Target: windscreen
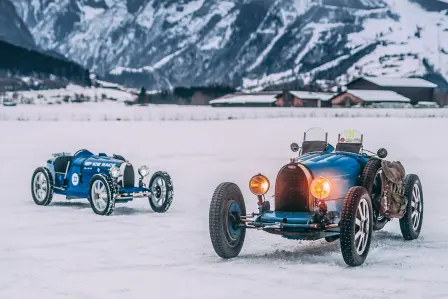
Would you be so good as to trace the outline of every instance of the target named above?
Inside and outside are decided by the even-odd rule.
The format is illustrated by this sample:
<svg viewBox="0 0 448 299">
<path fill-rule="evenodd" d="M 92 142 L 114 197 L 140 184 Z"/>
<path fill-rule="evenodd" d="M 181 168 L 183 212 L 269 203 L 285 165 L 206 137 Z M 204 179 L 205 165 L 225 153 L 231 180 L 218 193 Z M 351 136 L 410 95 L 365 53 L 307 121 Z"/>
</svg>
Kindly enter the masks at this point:
<svg viewBox="0 0 448 299">
<path fill-rule="evenodd" d="M 327 133 L 321 128 L 315 127 L 317 128 L 312 128 L 306 131 L 304 137 L 304 141 L 326 141 L 327 139 Z"/>
<path fill-rule="evenodd" d="M 351 129 L 347 129 L 340 133 L 339 134 L 339 138 L 338 143 L 355 143 L 362 144 L 362 134 L 357 130 Z"/>
</svg>

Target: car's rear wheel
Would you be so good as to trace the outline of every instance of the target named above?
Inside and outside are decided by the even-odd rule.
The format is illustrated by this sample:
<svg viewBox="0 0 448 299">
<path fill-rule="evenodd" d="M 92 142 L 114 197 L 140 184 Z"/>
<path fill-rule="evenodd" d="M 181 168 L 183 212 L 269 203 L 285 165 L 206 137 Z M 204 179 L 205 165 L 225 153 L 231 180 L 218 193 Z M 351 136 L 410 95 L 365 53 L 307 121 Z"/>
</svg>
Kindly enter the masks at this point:
<svg viewBox="0 0 448 299">
<path fill-rule="evenodd" d="M 50 204 L 53 198 L 54 188 L 52 176 L 48 168 L 44 167 L 38 167 L 33 174 L 31 184 L 31 191 L 33 200 L 37 205 L 46 206 Z"/>
<path fill-rule="evenodd" d="M 371 239 L 373 228 L 373 223 L 372 218 L 373 216 L 371 200 L 367 190 L 363 187 L 357 186 L 351 188 L 345 197 L 341 219 L 340 226 L 341 235 L 340 240 L 342 254 L 345 262 L 350 266 L 357 266 L 362 265 L 367 257 L 370 247 Z"/>
<path fill-rule="evenodd" d="M 216 188 L 211 201 L 209 213 L 209 229 L 211 241 L 214 249 L 218 256 L 227 259 L 238 256 L 241 250 L 245 240 L 246 228 L 241 221 L 241 217 L 246 216 L 246 210 L 243 196 L 238 186 L 233 183 L 226 182 L 221 184 Z"/>
<path fill-rule="evenodd" d="M 155 173 L 154 173 L 149 183 L 149 186 L 151 190 L 152 194 L 149 198 L 149 202 L 153 210 L 158 213 L 163 213 L 167 211 L 170 207 L 173 201 L 174 193 L 172 180 L 168 173 L 160 171 Z"/>
<path fill-rule="evenodd" d="M 382 171 L 380 159 L 373 158 L 369 160 L 364 168 L 360 178 L 360 185 L 366 188 L 370 196 L 372 201 L 373 215 L 373 231 L 381 230 L 388 223 L 389 219 L 380 214 L 380 198 L 382 191 L 382 186 L 381 175 Z"/>
<path fill-rule="evenodd" d="M 422 227 L 423 219 L 423 211 L 424 207 L 423 200 L 423 192 L 421 182 L 418 176 L 414 174 L 406 175 L 404 186 L 405 190 L 405 196 L 408 201 L 405 214 L 400 220 L 400 228 L 404 239 L 408 240 L 412 240 L 417 239 L 420 233 Z"/>
<path fill-rule="evenodd" d="M 115 207 L 116 192 L 115 188 L 111 179 L 101 174 L 97 174 L 93 176 L 90 184 L 89 193 L 89 199 L 91 206 L 92 210 L 98 215 L 107 216 L 111 215 Z"/>
</svg>

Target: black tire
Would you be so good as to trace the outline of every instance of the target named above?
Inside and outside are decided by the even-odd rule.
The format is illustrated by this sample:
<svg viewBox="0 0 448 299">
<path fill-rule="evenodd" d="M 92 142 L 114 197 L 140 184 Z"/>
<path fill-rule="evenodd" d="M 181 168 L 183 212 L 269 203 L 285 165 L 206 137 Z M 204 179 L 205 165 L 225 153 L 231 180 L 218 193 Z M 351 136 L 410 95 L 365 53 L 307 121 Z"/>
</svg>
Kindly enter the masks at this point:
<svg viewBox="0 0 448 299">
<path fill-rule="evenodd" d="M 49 169 L 45 167 L 38 167 L 34 172 L 32 176 L 31 185 L 31 191 L 33 199 L 36 205 L 44 206 L 48 206 L 51 202 L 53 198 L 54 192 L 54 185 L 52 176 Z M 44 184 L 45 194 L 44 196 L 38 195 L 36 187 L 43 186 L 39 182 L 35 181 L 40 173 L 45 180 Z"/>
<path fill-rule="evenodd" d="M 343 208 L 340 225 L 341 236 L 340 241 L 343 258 L 347 265 L 352 266 L 359 266 L 363 264 L 367 257 L 370 247 L 373 228 L 373 214 L 371 200 L 367 190 L 363 187 L 359 186 L 355 186 L 350 189 L 345 198 Z M 359 209 L 360 205 L 363 211 L 367 217 L 362 217 Z M 358 218 L 359 224 L 356 223 Z"/>
<path fill-rule="evenodd" d="M 149 202 L 153 211 L 159 213 L 163 213 L 167 211 L 170 207 L 173 201 L 174 193 L 172 180 L 168 173 L 161 171 L 157 171 L 159 172 L 154 173 L 150 180 L 149 186 L 152 190 L 155 183 L 157 185 L 152 191 L 154 195 L 149 198 Z M 159 185 L 158 182 L 162 182 L 162 185 Z M 160 204 L 160 200 L 162 203 Z"/>
<path fill-rule="evenodd" d="M 381 230 L 387 223 L 390 219 L 381 215 L 379 211 L 380 211 L 380 204 L 379 200 L 381 193 L 381 180 L 379 176 L 379 171 L 381 171 L 381 159 L 372 158 L 366 164 L 360 177 L 360 185 L 366 188 L 371 198 L 374 216 L 373 230 L 376 231 Z"/>
<path fill-rule="evenodd" d="M 405 177 L 404 187 L 405 195 L 408 201 L 405 214 L 399 221 L 402 234 L 405 240 L 413 240 L 418 238 L 422 228 L 424 211 L 423 192 L 421 182 L 418 176 L 414 174 L 410 174 Z M 419 199 L 418 203 L 414 200 L 413 196 L 416 195 L 413 188 L 418 188 L 418 195 Z M 417 214 L 414 216 L 414 212 L 419 213 L 418 223 L 414 224 Z"/>
<path fill-rule="evenodd" d="M 110 177 L 106 176 L 102 174 L 96 174 L 92 177 L 89 188 L 89 193 L 88 198 L 92 209 L 96 214 L 104 216 L 108 216 L 112 214 L 114 210 L 117 191 Z M 95 203 L 92 197 L 92 190 L 97 182 L 101 188 L 104 186 L 106 196 L 105 203 L 105 208 L 98 208 Z"/>
<path fill-rule="evenodd" d="M 209 229 L 211 241 L 214 249 L 218 256 L 225 259 L 233 258 L 239 255 L 245 240 L 246 228 L 245 226 L 240 226 L 241 223 L 237 217 L 246 216 L 246 210 L 243 196 L 239 187 L 233 183 L 226 182 L 219 185 L 215 190 L 211 201 L 209 213 Z M 234 209 L 234 213 L 228 212 Z"/>
</svg>

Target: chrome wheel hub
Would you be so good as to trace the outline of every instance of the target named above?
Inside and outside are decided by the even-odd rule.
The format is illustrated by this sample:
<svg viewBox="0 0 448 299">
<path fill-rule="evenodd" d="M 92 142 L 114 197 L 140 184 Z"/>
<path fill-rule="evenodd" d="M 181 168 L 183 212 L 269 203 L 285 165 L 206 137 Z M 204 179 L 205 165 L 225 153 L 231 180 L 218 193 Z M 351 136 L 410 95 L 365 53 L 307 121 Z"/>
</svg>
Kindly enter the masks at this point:
<svg viewBox="0 0 448 299">
<path fill-rule="evenodd" d="M 152 196 L 153 200 L 152 200 L 155 206 L 159 207 L 163 206 L 164 202 L 165 202 L 167 189 L 165 180 L 161 177 L 157 177 L 153 182 L 151 186 Z"/>
<path fill-rule="evenodd" d="M 35 197 L 40 201 L 44 201 L 47 195 L 48 190 L 48 186 L 46 177 L 45 177 L 44 173 L 40 172 L 35 176 L 33 184 L 33 189 Z"/>
<path fill-rule="evenodd" d="M 366 248 L 369 236 L 370 224 L 370 217 L 369 213 L 367 200 L 365 198 L 361 198 L 356 212 L 355 223 L 355 237 L 354 239 L 356 251 L 358 255 L 362 255 Z"/>
<path fill-rule="evenodd" d="M 412 210 L 411 218 L 413 229 L 416 231 L 420 225 L 421 215 L 423 208 L 421 198 L 420 188 L 419 188 L 418 184 L 414 184 L 412 194 L 412 198 L 411 202 Z"/>
<path fill-rule="evenodd" d="M 98 180 L 94 182 L 91 193 L 91 198 L 92 202 L 97 210 L 101 212 L 102 212 L 107 208 L 108 196 L 105 184 Z"/>
</svg>

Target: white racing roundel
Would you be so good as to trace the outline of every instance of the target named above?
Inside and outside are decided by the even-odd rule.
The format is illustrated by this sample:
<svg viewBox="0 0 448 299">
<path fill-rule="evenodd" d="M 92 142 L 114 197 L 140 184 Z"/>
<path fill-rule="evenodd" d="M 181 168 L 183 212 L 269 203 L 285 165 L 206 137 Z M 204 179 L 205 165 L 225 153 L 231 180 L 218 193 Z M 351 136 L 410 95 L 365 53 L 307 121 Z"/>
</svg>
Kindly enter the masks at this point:
<svg viewBox="0 0 448 299">
<path fill-rule="evenodd" d="M 74 173 L 72 176 L 72 183 L 75 187 L 76 186 L 79 184 L 79 177 L 77 173 Z"/>
</svg>

